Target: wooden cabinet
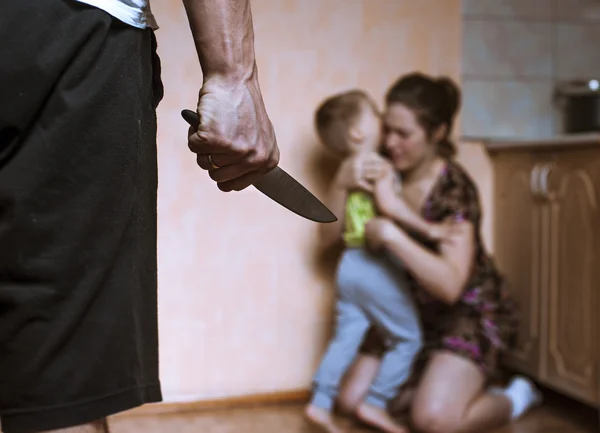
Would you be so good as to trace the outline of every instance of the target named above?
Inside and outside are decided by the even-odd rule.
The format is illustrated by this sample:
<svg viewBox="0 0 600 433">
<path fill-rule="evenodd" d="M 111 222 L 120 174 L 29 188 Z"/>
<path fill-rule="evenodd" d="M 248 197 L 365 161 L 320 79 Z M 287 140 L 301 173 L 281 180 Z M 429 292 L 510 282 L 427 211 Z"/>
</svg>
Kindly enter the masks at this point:
<svg viewBox="0 0 600 433">
<path fill-rule="evenodd" d="M 517 152 L 498 155 L 494 160 L 496 193 L 494 206 L 496 210 L 495 245 L 496 259 L 499 267 L 511 285 L 521 311 L 521 317 L 516 348 L 507 355 L 507 362 L 513 367 L 525 373 L 533 375 L 537 373 L 539 368 L 540 314 L 540 280 L 541 274 L 540 265 L 541 209 L 534 200 L 531 190 L 531 180 L 535 162 L 529 155 Z"/>
<path fill-rule="evenodd" d="M 600 307 L 600 147 L 590 148 L 563 148 L 552 150 L 505 150 L 492 152 L 495 175 L 495 255 L 499 267 L 511 284 L 521 310 L 521 320 L 517 347 L 506 355 L 505 364 L 515 370 L 528 374 L 546 385 L 589 404 L 600 406 L 600 321 L 598 314 Z"/>
</svg>

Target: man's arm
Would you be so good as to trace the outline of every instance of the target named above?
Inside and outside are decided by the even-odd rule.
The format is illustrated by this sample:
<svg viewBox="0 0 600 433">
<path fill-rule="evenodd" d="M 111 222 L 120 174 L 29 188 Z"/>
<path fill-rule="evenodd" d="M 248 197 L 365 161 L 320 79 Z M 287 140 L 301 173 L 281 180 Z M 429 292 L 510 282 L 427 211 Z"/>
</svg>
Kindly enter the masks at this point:
<svg viewBox="0 0 600 433">
<path fill-rule="evenodd" d="M 209 172 L 210 176 L 223 191 L 240 190 L 255 182 L 279 163 L 279 151 L 271 122 L 266 112 L 259 85 L 255 57 L 253 24 L 249 0 L 183 0 L 203 73 L 203 83 L 198 104 L 198 112 L 202 121 L 198 131 L 191 131 L 188 142 L 190 149 L 197 154 L 198 165 Z"/>
<path fill-rule="evenodd" d="M 256 68 L 254 46 L 254 32 L 250 4 L 249 0 L 183 0 L 187 14 L 205 80 L 216 77 L 241 82 L 252 79 Z"/>
</svg>

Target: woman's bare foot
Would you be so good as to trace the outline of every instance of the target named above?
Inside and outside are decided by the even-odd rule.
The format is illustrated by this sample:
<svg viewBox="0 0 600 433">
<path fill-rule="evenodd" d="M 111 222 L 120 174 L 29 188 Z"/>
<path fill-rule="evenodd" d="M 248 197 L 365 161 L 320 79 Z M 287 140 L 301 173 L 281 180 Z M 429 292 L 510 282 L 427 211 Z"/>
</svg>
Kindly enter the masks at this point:
<svg viewBox="0 0 600 433">
<path fill-rule="evenodd" d="M 344 429 L 337 425 L 331 412 L 316 406 L 312 405 L 308 405 L 305 409 L 305 415 L 308 419 L 311 422 L 322 429 L 326 433 L 345 433 Z"/>
<path fill-rule="evenodd" d="M 378 428 L 387 433 L 409 433 L 409 430 L 403 426 L 399 425 L 390 415 L 386 410 L 363 402 L 357 409 L 357 417 L 363 422 L 371 426 Z"/>
</svg>

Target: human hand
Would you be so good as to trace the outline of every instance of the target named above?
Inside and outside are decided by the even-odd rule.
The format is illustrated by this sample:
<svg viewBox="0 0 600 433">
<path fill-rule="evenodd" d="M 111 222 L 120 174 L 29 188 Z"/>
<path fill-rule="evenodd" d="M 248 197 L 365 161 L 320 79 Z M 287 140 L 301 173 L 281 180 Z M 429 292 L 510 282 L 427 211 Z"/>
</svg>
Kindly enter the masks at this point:
<svg viewBox="0 0 600 433">
<path fill-rule="evenodd" d="M 378 251 L 394 238 L 394 236 L 398 234 L 398 227 L 393 222 L 386 218 L 377 217 L 368 221 L 365 227 L 365 238 L 370 249 Z"/>
<path fill-rule="evenodd" d="M 433 241 L 442 241 L 447 240 L 450 236 L 454 229 L 454 221 L 446 220 L 440 223 L 431 223 L 429 229 L 427 233 L 429 239 Z"/>
<path fill-rule="evenodd" d="M 460 224 L 464 221 L 456 217 L 456 216 L 452 216 L 447 218 L 441 222 L 435 223 L 430 224 L 430 228 L 427 234 L 430 240 L 446 243 L 452 243 L 453 239 L 463 231 L 464 224 Z"/>
<path fill-rule="evenodd" d="M 200 92 L 198 110 L 201 121 L 198 131 L 191 127 L 188 134 L 188 148 L 197 155 L 197 162 L 201 169 L 206 169 L 221 191 L 240 191 L 252 184 L 278 165 L 279 159 L 279 152 L 273 127 L 265 109 L 257 78 L 253 78 L 243 82 L 235 82 L 213 77 L 205 80 Z"/>
<path fill-rule="evenodd" d="M 342 164 L 337 174 L 334 182 L 337 187 L 348 190 L 359 189 L 369 192 L 373 192 L 374 183 L 385 174 L 389 164 L 386 160 L 376 153 L 360 153 L 346 159 Z"/>
<path fill-rule="evenodd" d="M 383 214 L 389 216 L 394 213 L 404 213 L 400 212 L 408 209 L 399 195 L 401 184 L 395 171 L 391 165 L 385 170 L 383 175 L 375 182 L 373 192 L 376 205 L 379 211 Z"/>
</svg>

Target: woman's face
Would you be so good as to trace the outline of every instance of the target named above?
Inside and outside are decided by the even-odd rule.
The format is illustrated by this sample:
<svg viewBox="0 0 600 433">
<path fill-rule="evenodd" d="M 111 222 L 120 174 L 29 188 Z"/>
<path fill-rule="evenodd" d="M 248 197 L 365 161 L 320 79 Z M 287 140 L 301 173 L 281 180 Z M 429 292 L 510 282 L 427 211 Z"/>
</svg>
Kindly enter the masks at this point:
<svg viewBox="0 0 600 433">
<path fill-rule="evenodd" d="M 414 168 L 431 155 L 434 151 L 434 147 L 428 138 L 426 132 L 419 124 L 413 111 L 400 103 L 393 103 L 387 106 L 387 110 L 383 118 L 383 144 L 395 168 L 400 171 L 406 171 Z"/>
</svg>

